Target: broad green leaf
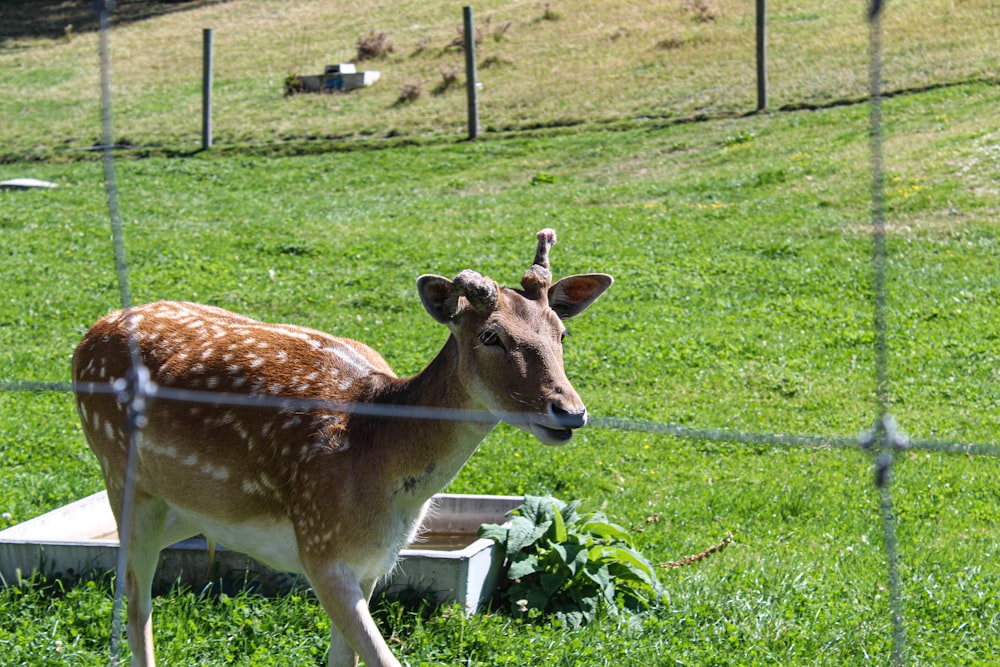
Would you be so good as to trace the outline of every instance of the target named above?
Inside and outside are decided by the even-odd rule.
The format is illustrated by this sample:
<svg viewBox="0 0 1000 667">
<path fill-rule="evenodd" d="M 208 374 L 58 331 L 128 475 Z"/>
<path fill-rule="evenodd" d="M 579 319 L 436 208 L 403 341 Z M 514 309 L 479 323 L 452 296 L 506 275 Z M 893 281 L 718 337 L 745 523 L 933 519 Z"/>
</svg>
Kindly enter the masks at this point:
<svg viewBox="0 0 1000 667">
<path fill-rule="evenodd" d="M 581 566 L 583 566 L 588 560 L 588 549 L 582 545 L 571 543 L 554 544 L 553 548 L 559 555 L 562 562 L 569 572 L 575 575 Z"/>
<path fill-rule="evenodd" d="M 612 579 L 608 567 L 602 563 L 600 566 L 594 567 L 589 566 L 584 569 L 584 574 L 595 583 L 597 584 L 602 591 L 606 590 L 610 585 L 613 591 Z"/>
<path fill-rule="evenodd" d="M 511 520 L 511 524 L 507 536 L 507 545 L 508 553 L 512 555 L 522 550 L 533 543 L 538 538 L 535 534 L 536 530 L 536 526 L 532 520 L 523 516 L 514 516 Z"/>
<path fill-rule="evenodd" d="M 580 528 L 581 531 L 585 531 L 606 539 L 621 540 L 631 547 L 632 541 L 632 537 L 624 528 L 607 520 L 604 516 L 591 515 L 587 520 Z"/>
<path fill-rule="evenodd" d="M 567 538 L 567 530 L 563 515 L 560 511 L 553 511 L 553 523 L 554 531 L 553 540 L 558 543 L 566 542 Z"/>
<path fill-rule="evenodd" d="M 637 576 L 644 582 L 650 586 L 654 587 L 658 586 L 658 582 L 655 572 L 649 562 L 639 554 L 633 550 L 625 547 L 617 546 L 604 547 L 604 558 L 622 565 Z"/>
<path fill-rule="evenodd" d="M 477 537 L 485 539 L 491 539 L 500 545 L 506 547 L 507 537 L 509 530 L 507 527 L 496 524 L 482 524 L 477 532 Z"/>
<path fill-rule="evenodd" d="M 561 513 L 566 524 L 576 524 L 579 519 L 576 509 L 577 510 L 582 501 L 580 500 L 574 500 L 565 505 L 562 509 Z"/>
<path fill-rule="evenodd" d="M 570 574 L 565 568 L 555 572 L 543 572 L 540 576 L 540 581 L 542 589 L 546 595 L 550 597 L 563 586 L 566 582 L 570 580 Z"/>
<path fill-rule="evenodd" d="M 539 566 L 538 557 L 533 554 L 527 554 L 521 553 L 517 559 L 512 561 L 508 570 L 508 578 L 512 580 L 526 577 L 539 571 Z"/>
</svg>

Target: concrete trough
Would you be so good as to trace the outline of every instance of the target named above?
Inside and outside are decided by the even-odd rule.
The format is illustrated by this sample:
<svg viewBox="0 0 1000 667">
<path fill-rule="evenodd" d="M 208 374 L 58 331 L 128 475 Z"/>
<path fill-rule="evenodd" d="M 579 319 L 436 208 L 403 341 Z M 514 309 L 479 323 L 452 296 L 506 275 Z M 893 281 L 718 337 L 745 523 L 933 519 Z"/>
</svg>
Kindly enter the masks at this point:
<svg viewBox="0 0 1000 667">
<path fill-rule="evenodd" d="M 375 70 L 358 72 L 353 64 L 346 63 L 335 65 L 328 65 L 322 75 L 303 75 L 299 77 L 303 92 L 345 92 L 371 86 L 380 79 L 381 72 Z"/>
<path fill-rule="evenodd" d="M 397 568 L 379 587 L 394 594 L 411 588 L 433 596 L 439 602 L 459 602 L 472 614 L 489 599 L 495 587 L 504 559 L 491 540 L 479 539 L 475 534 L 482 523 L 504 523 L 507 512 L 523 504 L 523 497 L 443 494 L 435 496 L 435 510 L 425 522 L 422 539 L 402 551 Z M 106 495 L 103 491 L 0 532 L 0 574 L 10 586 L 36 571 L 71 582 L 116 568 L 119 543 L 117 530 Z M 196 590 L 215 584 L 227 592 L 249 587 L 265 595 L 279 594 L 306 582 L 297 575 L 275 571 L 240 553 L 217 546 L 211 565 L 206 540 L 199 536 L 175 544 L 162 551 L 153 590 L 161 593 L 178 583 Z"/>
</svg>

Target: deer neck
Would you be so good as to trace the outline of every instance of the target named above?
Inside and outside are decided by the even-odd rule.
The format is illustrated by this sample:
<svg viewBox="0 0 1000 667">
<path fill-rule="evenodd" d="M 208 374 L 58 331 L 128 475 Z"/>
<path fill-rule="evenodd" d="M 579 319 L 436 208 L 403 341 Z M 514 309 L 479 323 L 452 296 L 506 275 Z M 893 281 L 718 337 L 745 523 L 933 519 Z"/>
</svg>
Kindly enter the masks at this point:
<svg viewBox="0 0 1000 667">
<path fill-rule="evenodd" d="M 499 422 L 476 403 L 460 379 L 459 346 L 454 337 L 450 337 L 436 357 L 423 371 L 409 378 L 391 380 L 374 402 L 387 406 L 398 405 L 409 411 L 421 408 L 427 409 L 429 417 L 407 415 L 401 418 L 376 418 L 367 420 L 366 427 L 373 435 L 369 445 L 379 451 L 378 455 L 390 463 L 393 473 L 393 493 L 411 496 L 419 503 L 444 488 L 457 474 L 482 441 Z M 470 420 L 460 419 L 463 411 L 469 411 Z"/>
</svg>

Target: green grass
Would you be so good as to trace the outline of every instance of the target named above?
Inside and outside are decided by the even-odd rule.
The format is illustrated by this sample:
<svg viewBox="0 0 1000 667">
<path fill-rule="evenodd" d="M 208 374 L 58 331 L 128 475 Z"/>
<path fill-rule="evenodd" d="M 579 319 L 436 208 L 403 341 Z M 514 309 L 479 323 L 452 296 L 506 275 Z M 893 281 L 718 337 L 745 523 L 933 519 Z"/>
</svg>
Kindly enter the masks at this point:
<svg viewBox="0 0 1000 667">
<path fill-rule="evenodd" d="M 775 433 L 853 436 L 875 419 L 868 188 L 867 109 L 861 105 L 673 126 L 270 159 L 234 154 L 122 161 L 117 164 L 134 298 L 196 299 L 267 319 L 308 325 L 367 341 L 403 375 L 418 371 L 444 342 L 445 331 L 426 316 L 413 289 L 418 274 L 476 268 L 507 284 L 516 282 L 533 253 L 533 232 L 547 225 L 558 229 L 554 272 L 607 271 L 618 279 L 611 292 L 571 326 L 566 368 L 594 416 Z M 384 602 L 377 609 L 381 626 L 402 658 L 414 665 L 476 664 L 629 665 L 854 665 L 889 662 L 891 631 L 880 517 L 867 454 L 856 450 L 787 448 L 700 441 L 590 427 L 567 448 L 545 448 L 520 431 L 501 425 L 449 489 L 475 493 L 551 493 L 635 528 L 639 548 L 655 563 L 677 560 L 734 533 L 735 545 L 703 564 L 662 573 L 668 596 L 655 611 L 629 619 L 604 618 L 581 630 L 521 623 L 497 612 L 466 619 L 455 609 Z M 1000 100 L 996 86 L 969 84 L 886 100 L 891 412 L 913 437 L 998 442 L 1000 282 L 997 277 L 998 129 L 985 123 Z M 117 302 L 101 168 L 94 162 L 33 164 L 31 175 L 58 183 L 52 192 L 0 192 L 0 381 L 66 382 L 71 349 L 87 327 Z M 911 664 L 989 665 L 1000 647 L 997 459 L 914 451 L 898 458 L 893 482 Z M 158 646 L 162 664 L 321 664 L 329 623 L 310 595 L 213 597 L 182 589 L 156 600 Z M 98 469 L 83 443 L 68 395 L 0 392 L 0 509 L 15 523 L 101 488 Z M 72 587 L 38 580 L 0 591 L 0 654 L 13 664 L 103 665 L 111 590 L 106 581 Z"/>
<path fill-rule="evenodd" d="M 116 140 L 152 154 L 186 154 L 200 148 L 202 29 L 215 30 L 214 138 L 217 149 L 322 150 L 357 143 L 454 139 L 467 135 L 463 52 L 446 48 L 463 22 L 460 5 L 412 0 L 363 7 L 341 0 L 300 0 L 292 4 L 261 0 L 172 3 L 131 0 L 118 3 L 111 40 Z M 748 2 L 657 0 L 638 4 L 624 0 L 486 1 L 475 4 L 476 24 L 484 39 L 478 48 L 481 122 L 485 134 L 519 133 L 537 128 L 636 125 L 651 119 L 742 114 L 755 110 L 754 5 Z M 0 4 L 0 164 L 33 159 L 80 160 L 80 149 L 100 143 L 96 22 L 86 6 L 39 0 L 27 10 L 20 2 Z M 867 93 L 867 28 L 863 2 L 768 2 L 769 97 L 772 108 L 864 98 Z M 914 0 L 887 6 L 884 20 L 885 82 L 889 90 L 908 90 L 960 81 L 997 80 L 1000 57 L 993 46 L 1000 26 L 1000 10 L 992 0 Z M 319 74 L 327 64 L 354 60 L 359 36 L 385 30 L 396 49 L 384 59 L 359 63 L 383 74 L 374 87 L 347 95 L 283 95 L 287 74 Z M 451 69 L 460 71 L 459 84 L 439 96 L 432 93 Z M 403 86 L 414 86 L 423 92 L 413 104 L 397 104 Z M 699 21 L 698 3 L 717 8 L 711 21 Z M 70 40 L 63 28 L 74 25 Z"/>
</svg>

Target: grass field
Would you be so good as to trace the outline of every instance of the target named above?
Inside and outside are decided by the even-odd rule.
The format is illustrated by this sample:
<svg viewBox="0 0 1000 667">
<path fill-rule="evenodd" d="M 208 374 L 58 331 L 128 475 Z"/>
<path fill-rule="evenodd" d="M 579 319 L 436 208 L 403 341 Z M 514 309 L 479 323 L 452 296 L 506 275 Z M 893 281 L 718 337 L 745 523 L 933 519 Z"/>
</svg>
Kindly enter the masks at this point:
<svg viewBox="0 0 1000 667">
<path fill-rule="evenodd" d="M 334 0 L 206 2 L 163 2 L 124 0 L 118 3 L 111 45 L 116 106 L 115 140 L 147 154 L 186 154 L 200 148 L 202 28 L 213 28 L 215 36 L 214 136 L 218 148 L 237 146 L 242 150 L 295 151 L 307 146 L 465 137 L 464 54 L 450 46 L 462 24 L 461 4 L 404 0 L 377 4 Z M 622 0 L 491 0 L 473 5 L 482 41 L 478 49 L 481 119 L 485 135 L 561 126 L 603 127 L 662 119 L 747 113 L 755 108 L 754 3 L 723 0 L 661 0 L 639 3 Z M 80 159 L 80 149 L 100 143 L 95 20 L 87 5 L 41 0 L 29 4 L 10 2 L 0 6 L 0 162 L 34 159 Z M 865 2 L 768 2 L 769 88 L 772 108 L 863 98 L 867 93 L 867 30 L 864 18 Z M 991 0 L 916 0 L 891 6 L 885 17 L 886 87 L 891 90 L 917 89 L 945 82 L 997 79 L 1000 68 L 1000 7 Z M 359 36 L 384 30 L 394 49 L 382 59 L 360 62 L 359 67 L 382 71 L 382 78 L 373 88 L 349 95 L 283 95 L 288 74 L 318 74 L 326 64 L 355 60 Z M 414 103 L 397 104 L 405 85 L 421 91 Z M 439 90 L 454 71 L 455 85 Z"/>
<path fill-rule="evenodd" d="M 621 124 L 617 130 L 492 137 L 479 143 L 452 143 L 444 124 L 426 145 L 267 158 L 250 142 L 182 158 L 122 159 L 117 165 L 134 299 L 196 299 L 269 320 L 296 322 L 369 342 L 403 375 L 417 372 L 443 344 L 446 332 L 425 315 L 414 288 L 417 275 L 474 268 L 511 285 L 530 261 L 535 230 L 552 225 L 560 235 L 552 256 L 556 274 L 605 270 L 617 279 L 612 291 L 570 327 L 566 367 L 596 421 L 613 419 L 779 434 L 854 436 L 875 420 L 867 108 L 862 104 L 679 124 Z M 499 612 L 465 618 L 458 608 L 380 601 L 378 620 L 401 659 L 412 665 L 888 665 L 891 635 L 884 547 L 869 454 L 854 449 L 780 447 L 685 439 L 591 426 L 565 448 L 545 448 L 516 429 L 500 426 L 449 488 L 453 492 L 546 494 L 580 500 L 634 531 L 641 552 L 658 564 L 700 551 L 732 531 L 735 544 L 706 562 L 661 574 L 667 595 L 656 608 L 640 616 L 604 617 L 581 630 L 519 621 Z M 893 97 L 886 101 L 890 407 L 901 428 L 915 438 L 992 443 L 1000 441 L 998 215 L 1000 208 L 1000 88 L 973 82 Z M 71 351 L 85 329 L 118 302 L 100 164 L 63 149 L 98 132 L 86 110 L 46 134 L 12 111 L 18 93 L 0 98 L 4 117 L 17 118 L 0 135 L 34 159 L 3 165 L 0 175 L 41 177 L 59 184 L 51 191 L 0 191 L 0 381 L 66 382 Z M 897 458 L 893 480 L 909 665 L 990 665 L 1000 649 L 999 463 L 995 457 L 910 451 Z M 177 590 L 154 601 L 160 664 L 323 664 L 329 625 L 317 602 L 305 591 L 272 599 Z M 15 523 L 102 488 L 67 394 L 0 392 L 0 525 Z M 15 665 L 105 665 L 111 585 L 106 578 L 70 587 L 46 579 L 0 589 L 0 662 Z M 57 51 L 93 54 L 85 32 L 67 43 L 21 36 L 4 40 L 0 61 L 40 59 Z M 137 143 L 180 147 L 187 131 L 169 114 L 127 130 Z M 39 94 L 68 97 L 50 109 L 52 120 L 93 93 L 45 84 Z M 164 29 L 162 21 L 193 21 L 195 11 L 123 27 L 121 42 Z M 955 6 L 983 20 L 966 22 L 970 31 L 995 29 L 995 8 L 970 1 Z M 241 133 L 260 125 L 259 146 L 273 145 L 275 127 L 267 118 L 248 113 Z M 125 118 L 145 119 L 124 75 Z M 243 3 L 207 4 L 203 10 L 230 15 Z M 542 15 L 542 5 L 513 4 L 500 9 Z M 812 9 L 775 8 L 808 21 Z M 499 46 L 531 25 L 525 18 Z M 65 80 L 94 73 L 83 64 Z M 21 86 L 5 72 L 0 87 Z M 920 58 L 947 60 L 934 48 Z M 995 53 L 980 62 L 995 69 Z"/>
</svg>

